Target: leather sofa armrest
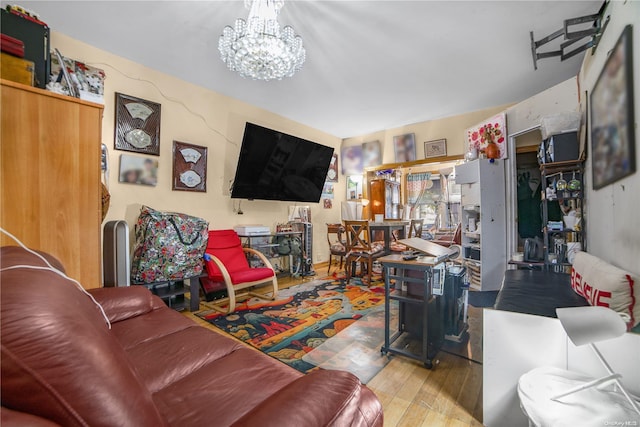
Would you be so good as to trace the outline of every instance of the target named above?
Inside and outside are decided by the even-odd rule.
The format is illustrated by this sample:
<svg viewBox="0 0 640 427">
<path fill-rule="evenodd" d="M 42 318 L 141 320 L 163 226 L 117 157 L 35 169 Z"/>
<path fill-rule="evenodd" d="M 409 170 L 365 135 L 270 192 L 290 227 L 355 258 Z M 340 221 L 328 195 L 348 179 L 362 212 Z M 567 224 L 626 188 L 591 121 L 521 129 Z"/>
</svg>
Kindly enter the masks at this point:
<svg viewBox="0 0 640 427">
<path fill-rule="evenodd" d="M 261 427 L 279 427 L 285 425 L 308 426 L 382 426 L 382 409 L 378 399 L 361 399 L 361 392 L 364 388 L 357 377 L 350 373 L 342 371 L 324 370 L 318 370 L 304 376 L 289 384 L 264 401 L 232 425 L 238 427 L 261 425 Z M 313 406 L 308 404 L 314 402 Z"/>
<path fill-rule="evenodd" d="M 154 307 L 153 295 L 149 290 L 142 286 L 131 286 L 129 287 L 102 288 L 90 289 L 88 291 L 103 308 L 110 322 L 116 322 L 141 315 L 152 311 Z"/>
<path fill-rule="evenodd" d="M 49 420 L 28 413 L 11 410 L 5 407 L 0 407 L 0 424 L 4 427 L 55 427 L 59 425 Z"/>
</svg>

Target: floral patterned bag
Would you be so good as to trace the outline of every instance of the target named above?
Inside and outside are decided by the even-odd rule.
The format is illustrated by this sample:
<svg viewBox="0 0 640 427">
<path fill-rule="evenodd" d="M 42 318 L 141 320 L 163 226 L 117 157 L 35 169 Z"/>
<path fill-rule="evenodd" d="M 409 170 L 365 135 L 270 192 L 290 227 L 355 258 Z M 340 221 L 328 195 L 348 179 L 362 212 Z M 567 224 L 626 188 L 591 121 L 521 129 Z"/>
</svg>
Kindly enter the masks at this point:
<svg viewBox="0 0 640 427">
<path fill-rule="evenodd" d="M 133 283 L 148 283 L 183 279 L 201 275 L 203 269 L 203 257 L 208 241 L 208 222 L 203 219 L 179 213 L 168 213 L 155 210 L 143 205 L 135 227 L 135 233 L 136 239 L 134 249 L 131 273 L 131 279 Z"/>
</svg>

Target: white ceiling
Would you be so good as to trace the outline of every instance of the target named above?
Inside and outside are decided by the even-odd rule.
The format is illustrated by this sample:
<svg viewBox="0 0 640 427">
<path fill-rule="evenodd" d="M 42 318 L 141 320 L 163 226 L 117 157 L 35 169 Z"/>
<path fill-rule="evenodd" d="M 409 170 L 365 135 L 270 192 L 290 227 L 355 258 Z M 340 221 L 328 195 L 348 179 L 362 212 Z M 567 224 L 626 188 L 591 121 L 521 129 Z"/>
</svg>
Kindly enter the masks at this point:
<svg viewBox="0 0 640 427">
<path fill-rule="evenodd" d="M 229 71 L 219 58 L 217 44 L 222 28 L 247 14 L 242 1 L 143 1 L 127 2 L 105 1 L 20 1 L 22 5 L 39 13 L 52 29 L 150 67 L 276 113 L 339 137 L 348 137 L 519 101 L 576 75 L 583 58 L 582 54 L 563 62 L 556 58 L 539 60 L 538 70 L 534 71 L 530 48 L 529 30 L 533 30 L 537 40 L 560 28 L 565 19 L 596 13 L 603 1 L 287 1 L 280 15 L 280 24 L 290 24 L 303 37 L 308 58 L 300 72 L 292 78 L 269 82 L 246 80 Z"/>
</svg>

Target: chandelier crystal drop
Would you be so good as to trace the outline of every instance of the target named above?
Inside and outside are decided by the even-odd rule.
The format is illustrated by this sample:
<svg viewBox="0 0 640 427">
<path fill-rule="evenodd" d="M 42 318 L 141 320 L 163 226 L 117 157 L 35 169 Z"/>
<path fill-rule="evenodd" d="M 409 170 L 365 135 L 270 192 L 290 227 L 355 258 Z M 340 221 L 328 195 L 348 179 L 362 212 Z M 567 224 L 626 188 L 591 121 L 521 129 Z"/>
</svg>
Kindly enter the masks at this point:
<svg viewBox="0 0 640 427">
<path fill-rule="evenodd" d="M 277 19 L 279 11 L 283 6 L 285 0 L 245 0 L 245 7 L 250 10 L 248 20 L 236 19 L 234 27 L 226 26 L 220 38 L 218 47 L 222 60 L 230 70 L 238 72 L 241 76 L 265 81 L 290 77 L 301 68 L 306 58 L 306 54 L 301 37 L 297 35 L 291 26 L 286 26 L 281 29 Z"/>
</svg>

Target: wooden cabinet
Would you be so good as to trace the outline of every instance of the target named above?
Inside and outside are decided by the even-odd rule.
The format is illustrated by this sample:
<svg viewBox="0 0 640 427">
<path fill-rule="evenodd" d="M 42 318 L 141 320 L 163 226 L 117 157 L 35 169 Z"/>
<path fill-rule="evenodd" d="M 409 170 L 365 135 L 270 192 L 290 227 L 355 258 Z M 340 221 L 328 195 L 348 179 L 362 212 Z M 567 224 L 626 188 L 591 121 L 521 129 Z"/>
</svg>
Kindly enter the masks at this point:
<svg viewBox="0 0 640 427">
<path fill-rule="evenodd" d="M 400 212 L 399 208 L 400 204 L 400 183 L 398 182 L 384 179 L 377 179 L 370 182 L 370 207 L 372 218 L 377 214 L 383 214 L 385 219 L 400 219 Z"/>
<path fill-rule="evenodd" d="M 79 281 L 86 288 L 101 287 L 101 265 L 100 242 L 101 222 L 100 155 L 102 106 L 8 81 L 1 80 L 0 180 L 1 194 L 0 225 L 29 247 L 50 253 L 62 262 L 69 276 Z M 0 240 L 1 245 L 17 245 L 3 234 Z"/>
</svg>

